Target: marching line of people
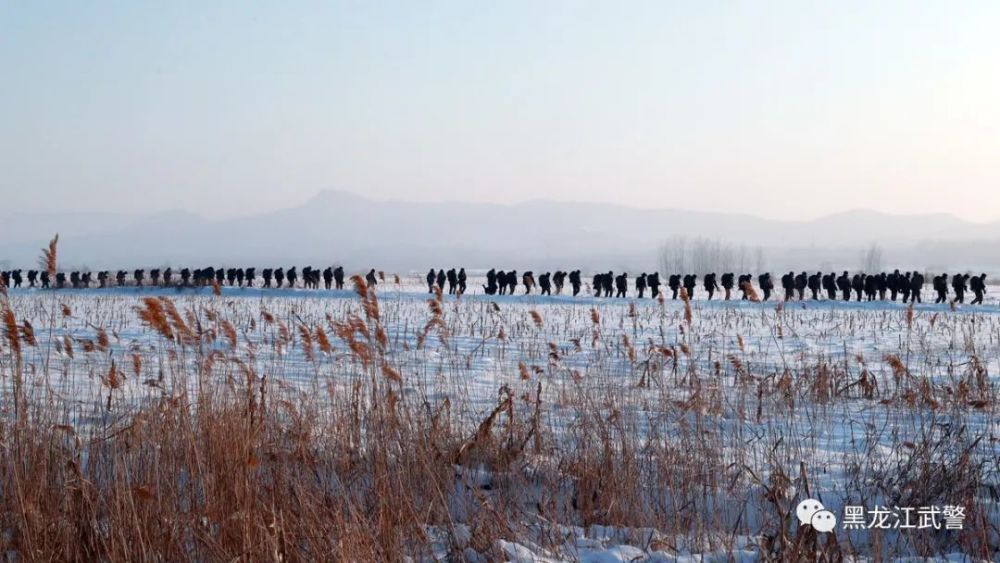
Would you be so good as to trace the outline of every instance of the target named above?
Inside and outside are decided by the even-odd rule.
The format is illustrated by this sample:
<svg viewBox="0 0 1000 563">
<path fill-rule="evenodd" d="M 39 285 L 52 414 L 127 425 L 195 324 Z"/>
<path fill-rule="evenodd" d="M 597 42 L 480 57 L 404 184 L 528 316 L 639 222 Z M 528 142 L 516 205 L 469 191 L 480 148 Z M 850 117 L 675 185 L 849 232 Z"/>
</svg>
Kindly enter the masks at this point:
<svg viewBox="0 0 1000 563">
<path fill-rule="evenodd" d="M 917 271 L 901 273 L 898 269 L 890 273 L 825 273 L 788 272 L 779 279 L 784 300 L 803 300 L 812 299 L 871 301 L 885 300 L 922 303 L 926 276 Z M 200 287 L 212 285 L 243 287 L 254 287 L 257 282 L 257 268 L 184 268 L 176 272 L 169 268 L 147 270 L 117 271 L 112 279 L 110 271 L 96 272 L 97 287 Z M 699 285 L 697 274 L 671 274 L 663 285 L 659 273 L 643 273 L 634 279 L 633 288 L 640 300 L 649 292 L 651 298 L 658 298 L 664 284 L 669 289 L 672 299 L 679 299 L 681 287 L 693 299 L 700 286 L 710 301 L 718 291 L 724 300 L 730 300 L 738 290 L 742 301 L 752 299 L 754 277 L 750 274 L 723 273 L 719 278 L 715 273 L 704 274 Z M 532 271 L 523 272 L 489 269 L 483 289 L 486 295 L 513 295 L 520 285 L 528 295 L 537 287 L 539 295 L 561 295 L 567 283 L 573 296 L 580 295 L 584 285 L 581 270 L 546 272 L 536 278 Z M 296 267 L 260 269 L 261 288 L 293 288 L 299 286 L 308 289 L 336 289 L 344 289 L 345 273 L 343 267 L 328 267 L 322 270 L 307 266 L 299 272 Z M 982 304 L 986 291 L 986 273 L 978 275 L 941 273 L 932 277 L 931 287 L 935 294 L 935 303 L 947 303 L 952 292 L 956 303 L 965 303 L 967 291 L 973 294 L 971 304 Z M 48 271 L 28 270 L 26 278 L 29 287 L 78 289 L 94 287 L 94 276 L 90 271 L 57 272 L 53 281 Z M 434 292 L 436 287 L 453 295 L 466 294 L 468 277 L 464 268 L 432 269 L 427 272 L 425 279 L 429 292 Z M 592 275 L 590 289 L 596 297 L 626 298 L 630 291 L 628 274 L 609 271 Z M 776 288 L 770 272 L 757 275 L 756 281 L 764 302 L 770 300 Z M 6 288 L 20 288 L 25 280 L 20 269 L 0 272 L 0 283 Z M 373 268 L 364 276 L 368 286 L 376 286 L 380 278 Z"/>
</svg>

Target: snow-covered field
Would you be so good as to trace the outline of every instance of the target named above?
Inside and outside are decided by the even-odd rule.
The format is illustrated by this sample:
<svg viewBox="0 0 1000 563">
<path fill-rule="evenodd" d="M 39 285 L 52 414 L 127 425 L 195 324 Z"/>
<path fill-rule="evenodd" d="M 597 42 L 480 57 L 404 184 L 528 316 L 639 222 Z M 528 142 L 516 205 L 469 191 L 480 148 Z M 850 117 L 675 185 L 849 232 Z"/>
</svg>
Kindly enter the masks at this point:
<svg viewBox="0 0 1000 563">
<path fill-rule="evenodd" d="M 520 530 L 495 542 L 493 555 L 460 544 L 467 559 L 560 560 L 613 561 L 760 560 L 788 529 L 788 512 L 811 495 L 842 519 L 845 505 L 912 507 L 959 505 L 967 507 L 965 530 L 834 530 L 836 548 L 846 555 L 928 555 L 985 560 L 997 558 L 1000 484 L 1000 433 L 996 378 L 1000 370 L 1000 308 L 992 297 L 982 306 L 808 301 L 758 303 L 695 299 L 690 302 L 559 296 L 430 296 L 420 279 L 381 283 L 376 290 L 383 354 L 387 377 L 398 377 L 404 398 L 436 410 L 447 401 L 452 416 L 475 429 L 508 394 L 519 418 L 539 417 L 537 445 L 504 472 L 471 459 L 455 464 L 456 478 L 488 495 L 500 495 L 522 515 Z M 274 290 L 223 288 L 220 296 L 207 289 L 11 290 L 9 300 L 18 320 L 29 322 L 35 342 L 24 351 L 30 401 L 58 404 L 67 424 L 113 426 L 146 404 L 194 385 L 225 384 L 247 368 L 266 376 L 288 393 L 334 402 L 372 374 L 350 342 L 348 319 L 367 319 L 362 300 L 352 291 Z M 570 471 L 565 463 L 590 448 L 620 454 L 608 478 L 641 482 L 642 497 L 605 503 L 602 496 L 617 486 L 606 480 L 590 488 L 590 504 L 575 489 L 553 499 L 539 483 Z M 169 298 L 179 318 L 167 314 L 173 342 L 141 319 L 137 310 L 159 295 Z M 459 545 L 473 523 L 457 521 L 448 541 Z"/>
</svg>

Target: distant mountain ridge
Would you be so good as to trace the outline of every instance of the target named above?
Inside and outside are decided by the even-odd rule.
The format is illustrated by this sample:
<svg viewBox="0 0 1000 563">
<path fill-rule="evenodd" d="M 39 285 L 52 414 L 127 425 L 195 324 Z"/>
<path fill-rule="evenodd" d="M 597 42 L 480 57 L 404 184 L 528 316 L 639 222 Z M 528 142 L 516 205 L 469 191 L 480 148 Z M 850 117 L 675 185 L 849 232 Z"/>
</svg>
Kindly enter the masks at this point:
<svg viewBox="0 0 1000 563">
<path fill-rule="evenodd" d="M 947 214 L 896 215 L 864 210 L 843 212 L 808 221 L 775 221 L 749 215 L 666 209 L 642 209 L 621 205 L 537 200 L 514 204 L 377 200 L 342 191 L 323 191 L 301 205 L 241 218 L 214 221 L 183 211 L 141 215 L 91 213 L 15 214 L 0 216 L 5 232 L 0 248 L 0 262 L 25 267 L 35 264 L 40 249 L 56 231 L 61 234 L 60 255 L 66 267 L 103 268 L 153 266 L 164 264 L 318 264 L 339 263 L 359 268 L 369 265 L 402 270 L 458 263 L 476 269 L 503 264 L 553 268 L 577 266 L 655 267 L 658 245 L 673 236 L 704 237 L 766 248 L 772 256 L 792 254 L 822 263 L 851 261 L 860 248 L 876 241 L 885 248 L 888 260 L 927 263 L 963 261 L 971 266 L 1000 265 L 1000 222 L 971 223 Z"/>
</svg>

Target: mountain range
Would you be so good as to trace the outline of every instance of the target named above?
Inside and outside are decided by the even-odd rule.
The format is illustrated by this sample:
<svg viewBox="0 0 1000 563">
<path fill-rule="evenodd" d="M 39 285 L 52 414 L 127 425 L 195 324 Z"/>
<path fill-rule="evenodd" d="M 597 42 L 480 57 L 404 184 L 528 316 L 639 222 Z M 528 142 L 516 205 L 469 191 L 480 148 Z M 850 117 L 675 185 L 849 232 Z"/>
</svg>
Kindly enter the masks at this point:
<svg viewBox="0 0 1000 563">
<path fill-rule="evenodd" d="M 877 242 L 891 266 L 1000 269 L 1000 222 L 971 223 L 947 214 L 895 215 L 865 210 L 847 211 L 808 221 L 776 221 L 748 215 L 667 209 L 643 209 L 621 205 L 537 200 L 514 204 L 377 200 L 341 191 L 322 191 L 302 205 L 235 219 L 211 220 L 183 211 L 152 214 L 72 213 L 0 215 L 4 236 L 0 246 L 0 263 L 23 268 L 34 266 L 41 249 L 56 231 L 60 234 L 60 257 L 63 267 L 111 268 L 154 267 L 162 265 L 299 264 L 342 264 L 357 271 L 371 266 L 395 271 L 461 264 L 472 269 L 508 265 L 522 269 L 580 267 L 650 269 L 657 264 L 657 248 L 670 237 L 703 237 L 765 249 L 769 268 L 856 267 L 862 249 Z"/>
</svg>

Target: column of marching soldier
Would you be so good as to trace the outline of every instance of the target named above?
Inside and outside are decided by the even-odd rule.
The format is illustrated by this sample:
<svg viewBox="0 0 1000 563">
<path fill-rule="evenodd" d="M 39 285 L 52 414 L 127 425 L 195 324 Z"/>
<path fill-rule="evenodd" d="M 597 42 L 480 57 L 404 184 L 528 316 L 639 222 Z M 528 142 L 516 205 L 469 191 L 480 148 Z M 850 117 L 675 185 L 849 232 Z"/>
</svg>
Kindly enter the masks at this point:
<svg viewBox="0 0 1000 563">
<path fill-rule="evenodd" d="M 779 278 L 785 300 L 808 299 L 817 300 L 824 296 L 831 300 L 871 301 L 902 298 L 903 302 L 921 302 L 926 277 L 921 272 L 889 273 L 818 273 L 813 274 L 788 272 Z M 207 268 L 197 269 L 184 268 L 175 273 L 171 268 L 148 270 L 138 269 L 131 272 L 118 270 L 113 281 L 109 271 L 96 272 L 97 287 L 151 286 L 196 287 L 214 285 L 254 287 L 257 279 L 256 268 Z M 579 295 L 583 286 L 580 270 L 548 272 L 539 275 L 537 281 L 533 273 L 490 269 L 483 290 L 488 295 L 513 295 L 520 284 L 528 295 L 537 285 L 540 295 L 562 294 L 567 278 L 574 297 Z M 672 299 L 678 299 L 681 287 L 692 299 L 700 286 L 710 301 L 719 291 L 727 301 L 739 290 L 741 300 L 753 299 L 753 275 L 724 273 L 720 276 L 711 273 L 703 276 L 700 284 L 696 274 L 673 274 L 666 278 Z M 986 290 L 986 273 L 975 276 L 960 273 L 953 276 L 944 273 L 932 277 L 932 289 L 936 295 L 935 304 L 948 302 L 949 290 L 954 293 L 954 302 L 964 303 L 967 291 L 973 292 L 972 304 L 982 303 Z M 83 288 L 93 287 L 92 272 L 57 273 L 53 281 L 47 271 L 28 270 L 27 277 L 28 287 Z M 429 292 L 447 289 L 449 294 L 464 294 L 468 288 L 465 268 L 457 269 L 429 271 L 425 277 Z M 596 297 L 627 297 L 629 290 L 628 273 L 615 274 L 610 271 L 593 275 L 590 289 Z M 321 270 L 305 266 L 301 272 L 302 288 L 319 289 L 321 281 L 326 289 L 344 289 L 345 270 L 338 266 Z M 286 270 L 282 268 L 266 268 L 259 271 L 263 288 L 298 287 L 299 273 L 294 266 Z M 634 279 L 634 289 L 639 298 L 644 298 L 647 290 L 652 298 L 658 298 L 662 284 L 658 273 L 643 273 Z M 0 272 L 0 282 L 5 287 L 23 287 L 22 269 Z M 765 302 L 771 298 L 775 286 L 770 273 L 763 273 L 755 279 Z M 379 281 L 372 268 L 365 277 L 367 284 L 374 286 Z"/>
</svg>

